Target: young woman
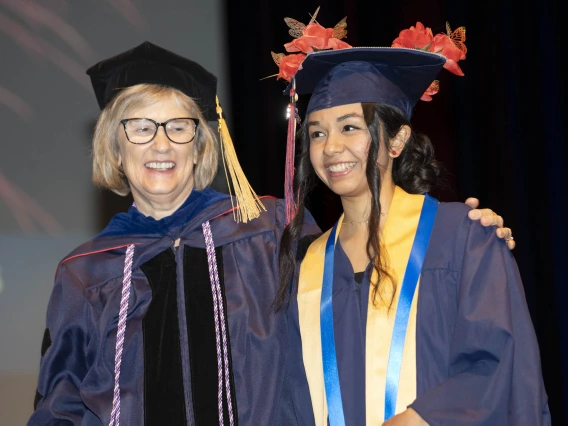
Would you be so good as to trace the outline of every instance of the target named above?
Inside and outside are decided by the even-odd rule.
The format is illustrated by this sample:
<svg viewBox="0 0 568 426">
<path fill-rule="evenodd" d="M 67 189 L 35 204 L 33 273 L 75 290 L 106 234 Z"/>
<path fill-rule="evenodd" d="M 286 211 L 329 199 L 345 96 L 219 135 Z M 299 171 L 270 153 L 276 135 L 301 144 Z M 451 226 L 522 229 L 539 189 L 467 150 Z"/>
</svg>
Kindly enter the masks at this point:
<svg viewBox="0 0 568 426">
<path fill-rule="evenodd" d="M 460 203 L 440 203 L 428 194 L 441 174 L 429 138 L 413 131 L 410 120 L 414 106 L 446 62 L 445 56 L 420 50 L 397 48 L 349 48 L 308 54 L 289 86 L 301 94 L 311 94 L 301 133 L 299 161 L 296 166 L 294 192 L 298 213 L 285 231 L 281 253 L 281 301 L 292 293 L 289 308 L 293 371 L 292 380 L 298 416 L 302 425 L 386 425 L 391 426 L 440 425 L 550 425 L 550 418 L 541 373 L 538 347 L 515 260 L 503 242 L 495 238 L 492 232 L 468 218 L 468 208 Z M 304 201 L 314 174 L 340 198 L 344 212 L 334 227 L 312 242 L 298 268 L 293 248 L 302 246 L 300 232 L 304 215 Z"/>
</svg>

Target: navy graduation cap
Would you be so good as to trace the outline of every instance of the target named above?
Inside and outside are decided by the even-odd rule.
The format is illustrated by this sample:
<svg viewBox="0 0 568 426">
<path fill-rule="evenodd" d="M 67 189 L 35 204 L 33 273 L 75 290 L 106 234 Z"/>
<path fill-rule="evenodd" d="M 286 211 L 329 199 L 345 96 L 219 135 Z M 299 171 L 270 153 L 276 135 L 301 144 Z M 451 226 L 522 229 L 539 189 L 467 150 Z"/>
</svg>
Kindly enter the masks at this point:
<svg viewBox="0 0 568 426">
<path fill-rule="evenodd" d="M 312 94 L 305 114 L 324 109 L 346 104 L 366 102 L 383 103 L 399 108 L 410 119 L 414 106 L 431 84 L 446 62 L 446 58 L 438 54 L 414 49 L 379 47 L 375 48 L 350 48 L 338 50 L 321 51 L 308 54 L 285 91 L 287 95 L 294 84 L 296 94 Z"/>
<path fill-rule="evenodd" d="M 283 19 L 290 28 L 289 33 L 296 39 L 283 46 L 289 54 L 270 52 L 280 71 L 276 76 L 289 82 L 284 94 L 290 96 L 288 132 L 286 154 L 285 191 L 287 218 L 288 222 L 295 214 L 295 204 L 293 199 L 294 151 L 296 127 L 298 116 L 295 103 L 299 94 L 311 94 L 306 113 L 353 103 L 383 103 L 397 108 L 409 119 L 418 100 L 431 100 L 431 96 L 438 92 L 439 86 L 435 78 L 443 67 L 455 74 L 464 75 L 456 62 L 465 58 L 465 27 L 459 27 L 454 32 L 446 22 L 447 34 L 433 34 L 431 29 L 418 22 L 408 29 L 401 31 L 390 47 L 367 47 L 355 48 L 341 40 L 347 36 L 346 17 L 332 28 L 324 28 L 315 20 L 319 7 L 307 26 L 291 18 Z"/>
</svg>

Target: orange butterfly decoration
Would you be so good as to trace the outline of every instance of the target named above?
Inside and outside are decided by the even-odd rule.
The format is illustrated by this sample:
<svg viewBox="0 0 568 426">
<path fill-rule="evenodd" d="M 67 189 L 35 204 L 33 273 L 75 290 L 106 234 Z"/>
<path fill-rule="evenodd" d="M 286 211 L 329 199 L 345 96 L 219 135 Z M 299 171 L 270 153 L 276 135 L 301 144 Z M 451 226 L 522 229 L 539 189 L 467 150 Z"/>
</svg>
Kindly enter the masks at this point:
<svg viewBox="0 0 568 426">
<path fill-rule="evenodd" d="M 290 29 L 289 28 L 289 33 L 292 37 L 297 38 L 301 37 L 306 26 L 306 25 L 292 18 L 286 17 L 284 20 Z"/>
<path fill-rule="evenodd" d="M 290 29 L 289 33 L 292 37 L 297 38 L 301 37 L 303 34 L 303 30 L 305 29 L 306 25 L 292 18 L 287 17 L 283 19 Z M 316 10 L 309 23 L 309 24 L 314 23 L 320 8 L 319 6 Z"/>
<path fill-rule="evenodd" d="M 347 35 L 347 31 L 346 29 L 347 25 L 346 21 L 347 17 L 344 17 L 342 20 L 335 25 L 334 30 L 333 37 L 338 39 L 342 39 L 346 37 Z"/>
<path fill-rule="evenodd" d="M 306 26 L 306 25 L 292 18 L 287 17 L 283 19 L 290 29 L 289 28 L 289 33 L 292 37 L 297 38 L 301 37 Z M 346 29 L 347 25 L 346 21 L 347 17 L 344 17 L 341 21 L 336 24 L 333 29 L 333 37 L 339 39 L 344 39 L 347 35 L 347 31 Z M 314 13 L 308 25 L 317 22 L 316 19 L 318 13 L 321 7 L 318 7 Z"/>
<path fill-rule="evenodd" d="M 465 26 L 461 26 L 457 28 L 452 32 L 451 28 L 448 22 L 446 22 L 446 28 L 448 36 L 456 46 L 462 51 L 464 55 L 467 53 L 467 49 L 465 45 L 466 35 L 466 30 Z"/>
</svg>

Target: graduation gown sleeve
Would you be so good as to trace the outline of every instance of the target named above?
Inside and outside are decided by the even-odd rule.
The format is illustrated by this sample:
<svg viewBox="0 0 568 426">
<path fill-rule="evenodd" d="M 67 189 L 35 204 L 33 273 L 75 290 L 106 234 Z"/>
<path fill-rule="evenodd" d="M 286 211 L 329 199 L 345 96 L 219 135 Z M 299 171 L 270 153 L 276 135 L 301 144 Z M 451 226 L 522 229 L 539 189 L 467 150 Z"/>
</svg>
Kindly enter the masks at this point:
<svg viewBox="0 0 568 426">
<path fill-rule="evenodd" d="M 42 353 L 40 373 L 38 384 L 38 394 L 36 398 L 36 410 L 28 425 L 75 424 L 81 424 L 87 412 L 79 391 L 82 382 L 89 368 L 87 349 L 89 339 L 87 327 L 89 312 L 89 306 L 83 296 L 83 287 L 78 278 L 69 270 L 65 264 L 61 264 L 56 275 L 55 283 L 50 300 L 47 317 L 47 326 L 42 347 Z"/>
<path fill-rule="evenodd" d="M 540 426 L 550 426 L 550 416 L 542 378 L 538 345 L 526 302 L 522 283 L 515 260 L 503 242 L 494 237 L 494 228 L 484 228 L 465 217 L 455 239 L 455 251 L 462 254 L 460 264 L 453 265 L 458 273 L 456 294 L 457 298 L 457 309 L 451 308 L 456 314 L 448 350 L 447 376 L 440 382 L 421 391 L 419 382 L 417 400 L 411 405 L 430 426 L 487 426 L 500 425 L 519 426 L 523 425 Z M 425 369 L 426 365 L 420 365 L 420 354 L 417 354 L 418 370 Z"/>
</svg>

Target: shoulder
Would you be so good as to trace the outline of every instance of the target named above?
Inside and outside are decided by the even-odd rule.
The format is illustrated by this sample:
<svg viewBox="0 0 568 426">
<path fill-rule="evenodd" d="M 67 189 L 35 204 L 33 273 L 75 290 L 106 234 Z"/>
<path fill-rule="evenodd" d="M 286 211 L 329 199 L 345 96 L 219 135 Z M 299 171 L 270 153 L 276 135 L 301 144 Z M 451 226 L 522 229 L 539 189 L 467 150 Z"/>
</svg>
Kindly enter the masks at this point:
<svg viewBox="0 0 568 426">
<path fill-rule="evenodd" d="M 263 233 L 273 233 L 278 241 L 287 223 L 285 200 L 269 196 L 259 197 L 262 205 L 259 217 L 245 222 L 239 220 L 238 213 L 238 209 L 233 207 L 210 219 L 210 223 L 216 246 L 247 238 Z M 311 214 L 306 210 L 304 220 L 305 234 L 312 234 L 320 232 Z"/>
<path fill-rule="evenodd" d="M 228 200 L 223 204 L 224 208 L 209 217 L 204 218 L 203 222 L 209 221 L 212 227 L 214 226 L 229 230 L 232 232 L 261 232 L 273 229 L 278 223 L 279 219 L 280 201 L 274 197 L 265 196 L 259 198 L 259 216 L 245 222 L 239 214 L 239 208 L 235 203 Z"/>
<path fill-rule="evenodd" d="M 468 218 L 468 212 L 472 209 L 464 203 L 454 202 L 447 203 L 443 202 L 438 204 L 438 209 L 437 211 L 432 234 L 432 238 L 438 238 L 445 241 L 448 240 L 453 240 L 463 238 L 469 231 L 469 227 L 475 222 Z"/>
<path fill-rule="evenodd" d="M 149 242 L 140 240 L 132 236 L 119 238 L 115 237 L 105 237 L 95 238 L 79 246 L 62 259 L 57 267 L 56 274 L 56 281 L 66 280 L 70 280 L 86 289 L 92 286 L 97 286 L 106 282 L 123 274 L 124 260 L 127 247 L 132 244 L 136 247 L 144 247 Z"/>
<path fill-rule="evenodd" d="M 448 225 L 453 226 L 461 226 L 463 221 L 467 218 L 467 214 L 472 208 L 464 203 L 458 202 L 440 202 L 438 205 L 438 209 L 436 219 L 438 221 L 448 222 Z"/>
<path fill-rule="evenodd" d="M 467 216 L 471 208 L 464 203 L 456 202 L 449 203 L 439 203 L 439 216 L 437 215 L 436 220 L 438 226 L 437 230 L 445 237 L 449 237 L 449 233 L 458 235 L 462 238 L 472 241 L 481 240 L 493 243 L 504 243 L 499 245 L 505 246 L 504 242 L 496 236 L 495 232 L 496 226 L 482 226 L 479 220 L 472 220 Z"/>
<path fill-rule="evenodd" d="M 221 246 L 251 238 L 263 233 L 274 233 L 275 229 L 281 226 L 280 221 L 279 208 L 279 200 L 273 197 L 260 197 L 261 206 L 259 217 L 244 222 L 240 216 L 238 206 L 231 204 L 230 200 L 226 203 L 225 208 L 213 215 L 200 219 L 198 229 L 194 232 L 190 238 L 193 244 L 199 246 L 203 238 L 202 235 L 197 235 L 202 233 L 202 224 L 208 222 L 210 226 L 212 235 L 216 246 Z"/>
<path fill-rule="evenodd" d="M 424 268 L 442 268 L 454 270 L 460 270 L 466 256 L 470 255 L 473 250 L 503 249 L 505 245 L 495 234 L 495 226 L 484 227 L 477 221 L 472 220 L 467 216 L 471 208 L 463 203 L 457 202 L 439 203 L 426 258 Z"/>
<path fill-rule="evenodd" d="M 315 235 L 311 237 L 312 241 L 306 251 L 305 256 L 319 255 L 325 252 L 326 243 L 331 233 L 332 229 L 330 229 L 316 237 L 315 239 Z"/>
<path fill-rule="evenodd" d="M 454 202 L 447 203 L 443 202 L 438 204 L 438 207 L 424 265 L 424 269 L 447 269 L 456 271 L 460 269 L 463 260 L 463 256 L 468 236 L 472 227 L 479 227 L 481 231 L 483 227 L 477 222 L 470 220 L 467 213 L 472 209 L 464 203 Z"/>
</svg>

